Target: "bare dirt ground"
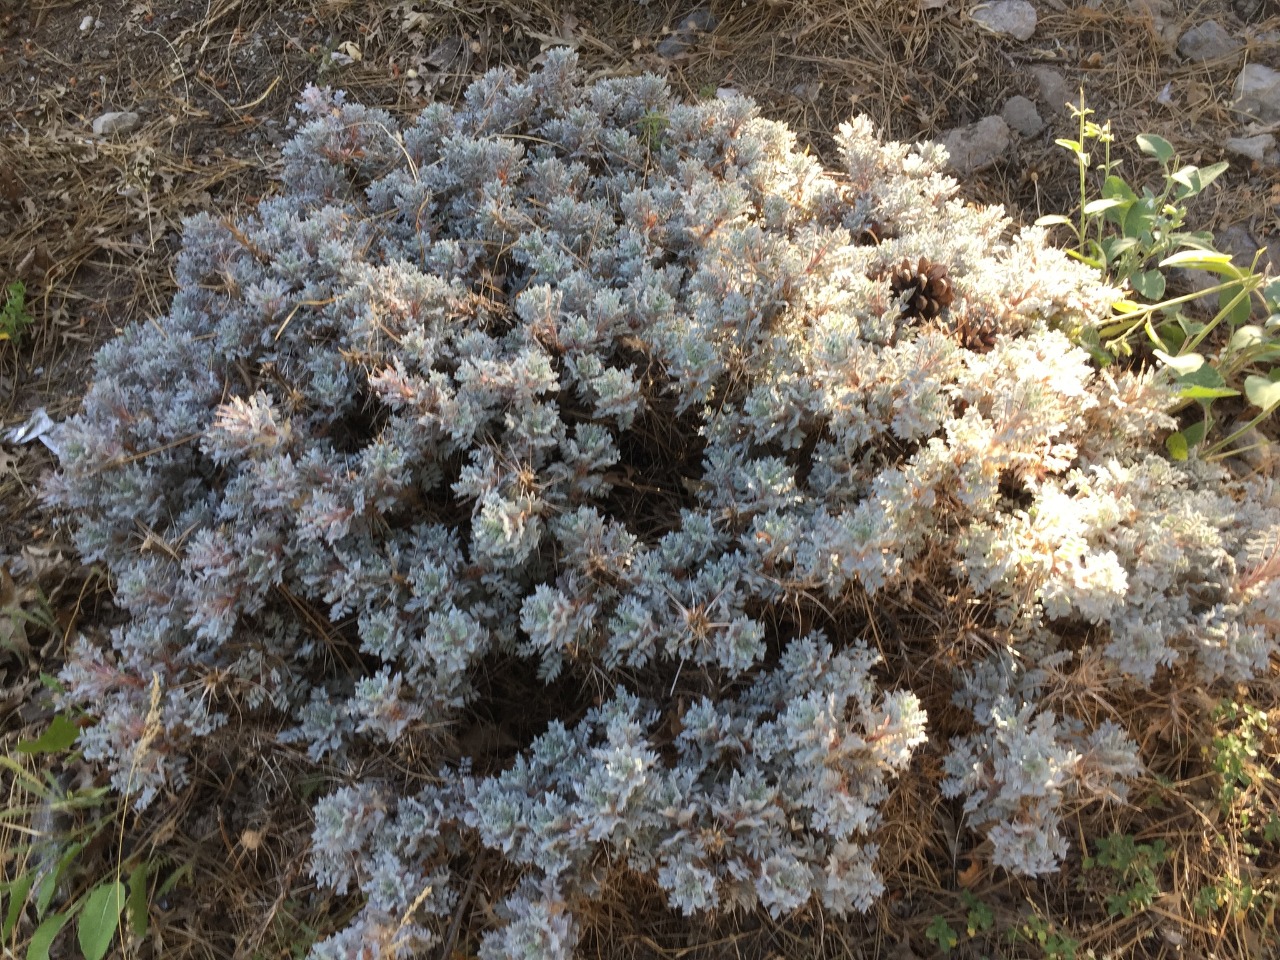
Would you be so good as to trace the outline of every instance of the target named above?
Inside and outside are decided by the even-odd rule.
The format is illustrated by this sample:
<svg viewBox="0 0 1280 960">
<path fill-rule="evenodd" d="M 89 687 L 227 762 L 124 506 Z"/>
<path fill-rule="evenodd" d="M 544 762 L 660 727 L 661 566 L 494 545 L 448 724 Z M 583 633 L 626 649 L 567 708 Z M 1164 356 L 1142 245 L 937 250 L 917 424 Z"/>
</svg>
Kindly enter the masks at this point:
<svg viewBox="0 0 1280 960">
<path fill-rule="evenodd" d="M 1003 111 L 1015 95 L 1030 99 L 1044 127 L 1019 133 L 978 172 L 961 172 L 962 194 L 975 202 L 1004 204 L 1019 223 L 1077 203 L 1073 158 L 1053 140 L 1075 134 L 1075 123 L 1061 101 L 1079 97 L 1113 125 L 1131 183 L 1154 182 L 1158 171 L 1131 148 L 1136 133 L 1159 133 L 1190 163 L 1232 162 L 1231 171 L 1193 209 L 1193 227 L 1210 230 L 1245 260 L 1261 245 L 1280 251 L 1280 170 L 1274 150 L 1253 160 L 1227 148 L 1228 139 L 1274 133 L 1233 109 L 1233 85 L 1247 62 L 1280 69 L 1279 0 L 1033 0 L 1038 20 L 1026 40 L 982 29 L 966 0 L 610 0 L 12 0 L 0 3 L 0 285 L 21 280 L 33 324 L 23 339 L 0 343 L 0 428 L 21 426 L 41 407 L 55 420 L 74 410 L 91 374 L 92 351 L 123 326 L 163 314 L 174 288 L 172 266 L 184 217 L 202 210 L 233 218 L 273 190 L 273 176 L 301 89 L 311 83 L 347 89 L 350 97 L 409 116 L 434 99 L 454 101 L 481 72 L 502 64 L 525 70 L 551 45 L 574 45 L 589 76 L 658 72 L 690 99 L 729 87 L 757 98 L 764 115 L 787 122 L 818 156 L 829 156 L 834 130 L 852 114 L 865 113 L 895 140 L 932 139 Z M 350 904 L 316 896 L 305 875 L 307 824 L 270 809 L 235 806 L 251 790 L 231 777 L 137 835 L 188 868 L 188 880 L 157 901 L 141 955 L 280 956 L 340 923 Z M 886 902 L 855 932 L 799 924 L 694 929 L 650 903 L 607 904 L 585 942 L 600 956 L 929 955 L 927 925 L 937 913 L 963 918 L 970 894 L 1003 907 L 1016 925 L 1028 897 L 1068 925 L 1076 892 L 1064 885 L 1019 885 L 969 860 L 935 830 L 913 848 L 885 852 L 898 860 Z M 0 445 L 0 727 L 7 746 L 48 722 L 38 675 L 55 672 L 67 637 L 112 617 L 109 583 L 76 564 L 73 551 L 39 500 L 39 482 L 54 460 L 39 442 L 5 442 Z M 1263 957 L 1258 923 L 1232 917 L 1204 920 L 1188 915 L 1178 894 L 1140 924 L 1107 919 L 1082 937 L 1080 950 L 1112 948 L 1122 956 Z M 1178 50 L 1186 32 L 1213 20 L 1231 39 L 1202 59 Z M 1142 822 L 1151 837 L 1189 825 L 1172 814 Z M 889 817 L 914 816 L 909 782 L 886 808 Z M 114 132 L 93 130 L 108 113 L 125 113 Z M 1173 883 L 1191 883 L 1201 866 L 1181 864 Z M 1027 956 L 1051 956 L 1046 935 Z M 470 956 L 464 932 L 454 956 Z"/>
</svg>

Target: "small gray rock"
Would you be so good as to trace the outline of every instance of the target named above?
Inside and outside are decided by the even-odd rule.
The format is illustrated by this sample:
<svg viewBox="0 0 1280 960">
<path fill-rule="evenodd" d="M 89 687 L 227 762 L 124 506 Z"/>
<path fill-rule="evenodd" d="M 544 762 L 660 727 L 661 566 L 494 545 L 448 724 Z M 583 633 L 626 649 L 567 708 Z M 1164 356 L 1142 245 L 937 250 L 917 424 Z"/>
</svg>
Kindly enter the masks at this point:
<svg viewBox="0 0 1280 960">
<path fill-rule="evenodd" d="M 1149 26 L 1164 51 L 1171 54 L 1175 50 L 1178 37 L 1180 13 L 1176 9 L 1171 12 L 1169 0 L 1128 0 L 1128 7 L 1138 18 L 1149 18 Z M 1090 4 L 1096 8 L 1097 4 Z"/>
<path fill-rule="evenodd" d="M 1220 229 L 1215 236 L 1214 245 L 1220 251 L 1231 255 L 1235 264 L 1242 267 L 1251 267 L 1256 254 L 1265 247 L 1266 250 L 1258 260 L 1257 273 L 1280 270 L 1280 245 L 1271 237 L 1254 235 L 1246 223 L 1236 223 Z M 1221 279 L 1216 275 L 1206 271 L 1175 268 L 1170 273 L 1170 280 L 1178 279 L 1180 286 L 1185 286 L 1187 292 L 1202 292 L 1220 283 Z"/>
<path fill-rule="evenodd" d="M 965 175 L 987 169 L 1008 150 L 1010 143 L 1009 129 L 1004 119 L 998 116 L 989 116 L 972 124 L 951 130 L 944 136 L 942 143 L 949 155 L 949 165 L 955 172 Z"/>
<path fill-rule="evenodd" d="M 1174 293 L 1183 294 L 1200 294 L 1216 285 L 1220 282 L 1217 276 L 1204 270 L 1179 268 L 1174 268 L 1166 274 L 1173 289 L 1166 291 L 1166 296 L 1170 296 Z"/>
<path fill-rule="evenodd" d="M 1250 63 L 1244 67 L 1237 78 L 1234 88 L 1234 109 L 1264 123 L 1280 122 L 1280 72 L 1259 63 Z"/>
<path fill-rule="evenodd" d="M 1251 232 L 1246 223 L 1238 223 L 1221 229 L 1215 237 L 1215 245 L 1220 251 L 1231 254 L 1235 263 L 1242 267 L 1249 267 L 1253 264 L 1255 255 L 1261 250 L 1266 249 L 1258 260 L 1257 272 L 1262 273 L 1269 269 L 1274 273 L 1280 269 L 1280 246 L 1275 242 L 1275 238 L 1268 238 L 1264 235 L 1256 236 Z"/>
<path fill-rule="evenodd" d="M 1246 477 L 1268 467 L 1270 461 L 1274 459 L 1274 443 L 1258 431 L 1256 427 L 1250 428 L 1250 419 L 1240 418 L 1223 429 L 1222 436 L 1228 436 L 1244 431 L 1232 447 L 1239 452 L 1228 459 L 1226 464 L 1237 476 Z"/>
<path fill-rule="evenodd" d="M 813 81 L 806 83 L 798 83 L 792 86 L 788 92 L 794 97 L 802 102 L 811 103 L 816 102 L 823 86 L 822 81 Z"/>
<path fill-rule="evenodd" d="M 1228 152 L 1259 163 L 1268 164 L 1277 162 L 1276 137 L 1271 134 L 1260 134 L 1249 137 L 1234 137 L 1226 139 L 1224 146 Z"/>
<path fill-rule="evenodd" d="M 1266 13 L 1267 0 L 1235 0 L 1234 7 L 1237 16 L 1246 23 L 1263 19 Z"/>
<path fill-rule="evenodd" d="M 1007 101 L 1002 110 L 1001 115 L 1008 125 L 1025 137 L 1033 137 L 1041 131 L 1045 125 L 1034 104 L 1031 100 L 1023 96 L 1014 96 Z"/>
<path fill-rule="evenodd" d="M 108 136 L 128 134 L 138 127 L 141 121 L 140 117 L 137 113 L 129 111 L 106 112 L 92 121 L 92 132 L 98 136 Z"/>
<path fill-rule="evenodd" d="M 1031 71 L 1038 84 L 1040 101 L 1054 113 L 1066 113 L 1066 104 L 1073 100 L 1066 81 L 1062 73 L 1051 67 L 1039 65 L 1031 67 Z"/>
<path fill-rule="evenodd" d="M 1037 14 L 1035 8 L 1026 0 L 993 0 L 993 2 L 981 4 L 970 10 L 970 17 L 980 26 L 997 35 L 1011 36 L 1020 41 L 1028 40 L 1034 33 L 1037 22 Z"/>
<path fill-rule="evenodd" d="M 683 16 L 675 28 L 675 32 L 658 42 L 655 49 L 660 56 L 670 59 L 681 55 L 692 49 L 701 35 L 713 31 L 718 25 L 718 20 L 708 6 L 700 6 Z"/>
<path fill-rule="evenodd" d="M 675 58 L 693 48 L 693 39 L 684 33 L 675 33 L 661 40 L 656 44 L 655 49 L 659 56 L 669 59 Z"/>
<path fill-rule="evenodd" d="M 684 32 L 698 32 L 707 33 L 715 30 L 719 21 L 709 7 L 701 6 L 691 11 L 679 22 L 678 29 Z"/>
<path fill-rule="evenodd" d="M 1216 20 L 1209 20 L 1186 31 L 1178 41 L 1178 53 L 1185 59 L 1196 61 L 1214 60 L 1231 56 L 1243 49 L 1243 43 L 1230 35 Z"/>
<path fill-rule="evenodd" d="M 1254 238 L 1245 224 L 1237 223 L 1221 229 L 1215 239 L 1215 246 L 1222 252 L 1230 254 L 1237 265 L 1246 266 L 1251 264 L 1254 256 L 1261 246 Z"/>
</svg>

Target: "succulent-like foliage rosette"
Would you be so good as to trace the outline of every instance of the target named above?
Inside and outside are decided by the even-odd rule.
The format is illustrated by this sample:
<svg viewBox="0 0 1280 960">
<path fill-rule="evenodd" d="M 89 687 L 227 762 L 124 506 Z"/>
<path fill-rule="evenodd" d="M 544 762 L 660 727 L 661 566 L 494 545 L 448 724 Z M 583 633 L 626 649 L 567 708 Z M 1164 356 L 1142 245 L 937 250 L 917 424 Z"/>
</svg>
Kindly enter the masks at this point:
<svg viewBox="0 0 1280 960">
<path fill-rule="evenodd" d="M 1155 457 L 1167 393 L 1146 376 L 1099 374 L 1062 331 L 1104 311 L 1114 294 L 1030 230 L 1011 237 L 1004 215 L 955 200 L 939 147 L 880 143 L 864 119 L 840 130 L 841 170 L 829 172 L 744 98 L 681 105 L 654 76 L 581 83 L 572 54 L 556 52 L 525 82 L 501 70 L 474 84 L 460 107 L 430 106 L 410 125 L 311 88 L 302 99 L 307 119 L 286 151 L 281 191 L 242 221 L 190 220 L 172 310 L 103 347 L 83 410 L 64 425 L 52 499 L 74 512 L 82 555 L 109 568 L 128 620 L 104 644 L 82 640 L 63 674 L 71 696 L 99 717 L 81 741 L 143 805 L 181 782 L 209 734 L 230 720 L 289 718 L 280 739 L 352 777 L 317 803 L 312 868 L 319 882 L 367 897 L 352 926 L 316 947 L 316 957 L 396 955 L 440 936 L 461 893 L 450 872 L 479 849 L 520 876 L 482 955 L 566 957 L 575 944 L 574 906 L 595 897 L 606 866 L 651 879 L 684 914 L 760 905 L 777 916 L 814 901 L 837 913 L 867 908 L 883 887 L 875 867 L 878 808 L 927 735 L 921 706 L 897 663 L 877 665 L 866 602 L 942 581 L 1017 654 L 969 664 L 955 695 L 974 715 L 972 734 L 955 741 L 942 790 L 964 796 L 972 824 L 990 829 L 1000 863 L 1032 873 L 1054 868 L 1065 846 L 1056 825 L 1064 797 L 1118 794 L 1140 764 L 1127 733 L 1038 707 L 1045 671 L 1084 646 L 1104 658 L 1121 686 L 1184 665 L 1210 679 L 1256 674 L 1274 649 L 1279 600 L 1264 570 L 1280 516 L 1271 486 Z M 463 761 L 479 710 L 542 691 L 511 756 Z M 433 785 L 411 789 L 354 761 L 382 754 L 408 758 Z M 142 738 L 153 676 L 163 690 L 158 734 Z"/>
</svg>

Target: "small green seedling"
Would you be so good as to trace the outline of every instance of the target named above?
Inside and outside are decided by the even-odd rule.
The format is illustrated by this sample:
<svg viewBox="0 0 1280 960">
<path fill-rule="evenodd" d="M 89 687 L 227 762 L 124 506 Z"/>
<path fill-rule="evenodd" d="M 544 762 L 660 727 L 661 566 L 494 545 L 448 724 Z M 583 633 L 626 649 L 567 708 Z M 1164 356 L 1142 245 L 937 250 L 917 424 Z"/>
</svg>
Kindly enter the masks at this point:
<svg viewBox="0 0 1280 960">
<path fill-rule="evenodd" d="M 1084 857 L 1083 866 L 1086 871 L 1101 869 L 1109 871 L 1116 891 L 1106 896 L 1107 909 L 1110 916 L 1130 917 L 1149 909 L 1160 891 L 1158 872 L 1168 858 L 1168 851 L 1163 840 L 1156 840 L 1151 843 L 1139 843 L 1130 835 L 1117 833 L 1097 841 L 1095 855 Z"/>
<path fill-rule="evenodd" d="M 945 955 L 949 953 L 959 945 L 959 936 L 942 915 L 935 915 L 925 932 L 926 939 L 935 944 L 940 952 Z"/>
<path fill-rule="evenodd" d="M 995 916 L 991 908 L 968 891 L 963 891 L 962 895 L 967 912 L 965 919 L 965 934 L 971 940 L 992 930 L 995 924 Z M 925 932 L 926 939 L 935 944 L 940 952 L 945 955 L 960 945 L 960 935 L 942 915 L 935 915 Z"/>
<path fill-rule="evenodd" d="M 34 322 L 34 318 L 28 311 L 26 305 L 26 287 L 21 281 L 14 281 L 7 286 L 3 305 L 0 309 L 0 341 L 12 340 L 16 342 Z"/>
<path fill-rule="evenodd" d="M 1039 947 L 1045 960 L 1076 960 L 1079 955 L 1079 941 L 1059 930 L 1055 924 L 1044 919 L 1038 914 L 1033 914 L 1019 926 L 1010 930 L 1008 938 L 1013 945 L 1022 941 Z"/>
</svg>

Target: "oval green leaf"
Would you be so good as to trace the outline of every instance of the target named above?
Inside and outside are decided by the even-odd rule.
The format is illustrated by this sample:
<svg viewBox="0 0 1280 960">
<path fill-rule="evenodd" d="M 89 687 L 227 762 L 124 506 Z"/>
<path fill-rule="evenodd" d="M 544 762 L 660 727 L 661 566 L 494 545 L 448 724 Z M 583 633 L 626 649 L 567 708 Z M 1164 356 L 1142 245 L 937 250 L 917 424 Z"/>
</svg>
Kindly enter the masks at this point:
<svg viewBox="0 0 1280 960">
<path fill-rule="evenodd" d="M 118 880 L 98 885 L 90 892 L 80 913 L 77 931 L 78 942 L 86 960 L 102 960 L 114 938 L 126 897 L 125 885 Z"/>
<path fill-rule="evenodd" d="M 1179 199 L 1196 195 L 1200 192 L 1201 186 L 1198 166 L 1188 165 L 1181 168 L 1170 175 L 1170 179 L 1184 187 L 1178 194 Z"/>
<path fill-rule="evenodd" d="M 1207 428 L 1207 422 L 1203 420 L 1192 424 L 1181 431 L 1190 447 L 1194 448 L 1204 440 Z"/>
<path fill-rule="evenodd" d="M 1234 284 L 1219 292 L 1218 299 L 1218 311 L 1230 327 L 1238 327 L 1247 322 L 1251 314 L 1251 304 L 1247 295 L 1241 297 L 1239 288 Z"/>
<path fill-rule="evenodd" d="M 1180 356 L 1172 356 L 1160 350 L 1155 350 L 1154 354 L 1163 362 L 1179 374 L 1185 376 L 1193 373 L 1201 368 L 1205 362 L 1204 356 L 1196 353 L 1192 353 Z"/>
<path fill-rule="evenodd" d="M 1236 352 L 1264 344 L 1268 339 L 1265 332 L 1259 325 L 1247 324 L 1239 327 L 1233 334 L 1229 343 L 1229 350 Z"/>
<path fill-rule="evenodd" d="M 1239 391 L 1223 387 L 1211 387 L 1192 384 L 1183 384 L 1179 390 L 1179 395 L 1184 398 L 1202 400 L 1210 400 L 1238 396 Z"/>
<path fill-rule="evenodd" d="M 1152 269 L 1145 271 L 1135 272 L 1130 279 L 1134 290 L 1140 295 L 1149 300 L 1155 301 L 1161 299 L 1166 289 L 1166 282 L 1163 273 L 1158 269 Z"/>
<path fill-rule="evenodd" d="M 49 916 L 40 924 L 32 935 L 27 947 L 26 960 L 49 960 L 51 947 L 54 940 L 72 916 L 68 913 L 57 912 Z"/>
<path fill-rule="evenodd" d="M 1038 218 L 1034 222 L 1036 226 L 1047 226 L 1065 224 L 1071 224 L 1072 220 L 1062 215 L 1052 214 L 1042 216 Z"/>
<path fill-rule="evenodd" d="M 20 752 L 30 754 L 53 753 L 63 752 L 71 748 L 77 738 L 79 730 L 75 723 L 63 714 L 56 714 L 48 727 L 35 741 L 19 741 L 17 748 Z"/>
<path fill-rule="evenodd" d="M 1274 313 L 1280 313 L 1280 278 L 1269 280 L 1262 288 L 1262 293 L 1264 300 L 1268 306 L 1268 310 Z"/>
<path fill-rule="evenodd" d="M 1228 161 L 1220 161 L 1205 167 L 1199 168 L 1199 178 L 1201 189 L 1206 188 L 1223 173 L 1230 167 Z"/>
<path fill-rule="evenodd" d="M 1230 264 L 1231 260 L 1231 254 L 1206 251 L 1195 249 L 1189 249 L 1176 252 L 1160 262 L 1160 266 L 1178 266 L 1208 269 Z"/>
<path fill-rule="evenodd" d="M 1125 201 L 1120 199 L 1108 198 L 1104 198 L 1091 201 L 1084 206 L 1083 211 L 1084 215 L 1096 215 L 1112 208 L 1125 205 Z"/>
<path fill-rule="evenodd" d="M 1158 135 L 1150 134 L 1140 134 L 1136 139 L 1139 149 L 1144 153 L 1154 157 L 1162 163 L 1168 162 L 1174 155 L 1174 149 L 1168 141 Z"/>
<path fill-rule="evenodd" d="M 1113 262 L 1122 254 L 1138 246 L 1138 240 L 1131 237 L 1111 236 L 1104 239 L 1100 245 L 1104 256 L 1108 263 Z"/>
<path fill-rule="evenodd" d="M 1218 398 L 1238 396 L 1239 392 L 1227 387 L 1220 372 L 1210 364 L 1206 363 L 1187 374 L 1178 374 L 1179 396 L 1208 402 Z"/>
<path fill-rule="evenodd" d="M 35 902 L 37 917 L 43 917 L 50 904 L 64 873 L 83 849 L 84 843 L 76 841 L 68 846 L 56 863 L 53 869 L 46 873 L 38 888 Z"/>
<path fill-rule="evenodd" d="M 1203 420 L 1192 424 L 1167 438 L 1165 444 L 1166 448 L 1174 459 L 1181 461 L 1186 460 L 1191 450 L 1203 442 L 1206 434 L 1206 421 Z"/>
<path fill-rule="evenodd" d="M 1266 377 L 1258 376 L 1248 376 L 1245 381 L 1245 393 L 1250 403 L 1268 412 L 1280 406 L 1280 382 L 1275 382 Z"/>
<path fill-rule="evenodd" d="M 1103 197 L 1119 199 L 1124 201 L 1135 202 L 1139 199 L 1137 195 L 1121 177 L 1114 175 L 1109 175 L 1105 180 L 1101 191 Z"/>
<path fill-rule="evenodd" d="M 1186 248 L 1197 249 L 1211 253 L 1219 252 L 1214 246 L 1214 235 L 1208 231 L 1190 231 L 1171 234 L 1169 238 L 1177 249 Z"/>
<path fill-rule="evenodd" d="M 8 895 L 10 899 L 4 919 L 3 926 L 0 930 L 0 936 L 3 940 L 8 941 L 22 913 L 35 877 L 34 870 L 28 870 L 16 878 L 12 883 L 8 884 Z"/>
<path fill-rule="evenodd" d="M 149 918 L 148 892 L 149 864 L 145 859 L 131 873 L 128 882 L 129 891 L 127 908 L 130 928 L 137 937 L 146 936 Z"/>
<path fill-rule="evenodd" d="M 1242 279 L 1248 273 L 1232 263 L 1230 254 L 1209 252 L 1193 249 L 1177 251 L 1159 263 L 1160 268 L 1174 266 L 1190 269 L 1203 269 L 1230 279 Z"/>
<path fill-rule="evenodd" d="M 1175 322 L 1169 321 L 1159 325 L 1158 329 L 1159 337 L 1164 343 L 1166 352 L 1177 354 L 1188 338 L 1182 328 Z"/>
<path fill-rule="evenodd" d="M 1135 204 L 1126 212 L 1122 227 L 1124 235 L 1135 240 L 1145 239 L 1150 243 L 1150 234 L 1154 220 L 1154 215 L 1144 208 L 1143 204 Z"/>
</svg>

